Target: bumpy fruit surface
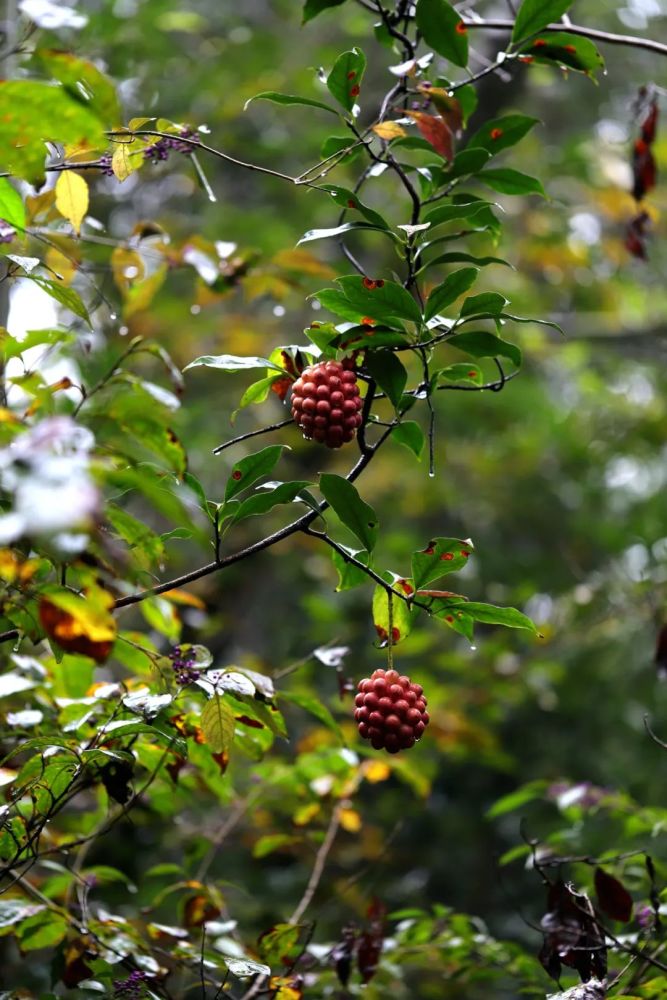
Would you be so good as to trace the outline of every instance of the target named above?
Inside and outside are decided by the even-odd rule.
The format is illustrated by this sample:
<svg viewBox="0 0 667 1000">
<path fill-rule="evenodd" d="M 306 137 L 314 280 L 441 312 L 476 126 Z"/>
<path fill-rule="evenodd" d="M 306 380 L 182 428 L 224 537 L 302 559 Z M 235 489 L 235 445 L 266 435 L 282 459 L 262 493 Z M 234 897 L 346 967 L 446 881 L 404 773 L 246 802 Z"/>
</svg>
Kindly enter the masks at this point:
<svg viewBox="0 0 667 1000">
<path fill-rule="evenodd" d="M 360 396 L 355 372 L 343 363 L 336 361 L 325 361 L 306 367 L 293 386 L 291 404 L 292 415 L 305 437 L 323 443 L 330 448 L 338 448 L 353 439 L 362 420 L 361 411 L 363 402 Z"/>
<path fill-rule="evenodd" d="M 430 720 L 426 708 L 427 703 L 421 686 L 410 681 L 409 677 L 399 674 L 394 670 L 377 669 L 370 677 L 361 681 L 358 686 L 358 693 L 355 698 L 355 717 L 361 737 L 369 740 L 375 749 L 385 749 L 391 753 L 411 748 L 423 733 Z"/>
</svg>

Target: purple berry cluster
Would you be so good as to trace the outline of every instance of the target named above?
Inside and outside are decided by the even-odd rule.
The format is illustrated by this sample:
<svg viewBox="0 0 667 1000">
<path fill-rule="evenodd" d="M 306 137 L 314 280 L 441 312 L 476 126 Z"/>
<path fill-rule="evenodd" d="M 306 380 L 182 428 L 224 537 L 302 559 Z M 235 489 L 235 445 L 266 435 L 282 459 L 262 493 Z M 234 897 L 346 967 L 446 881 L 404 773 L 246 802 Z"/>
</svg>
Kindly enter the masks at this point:
<svg viewBox="0 0 667 1000">
<path fill-rule="evenodd" d="M 148 977 L 147 973 L 137 970 L 132 972 L 126 980 L 115 980 L 113 984 L 114 988 L 114 998 L 128 998 L 128 1000 L 140 1000 L 146 995 L 145 990 L 145 984 Z"/>
<path fill-rule="evenodd" d="M 198 680 L 201 675 L 201 671 L 196 666 L 196 659 L 183 650 L 181 646 L 175 646 L 169 656 L 172 661 L 175 677 L 178 684 L 185 686 Z"/>
<path fill-rule="evenodd" d="M 112 168 L 112 155 L 107 153 L 99 157 L 98 164 L 103 176 L 114 176 L 114 172 Z"/>
<path fill-rule="evenodd" d="M 173 151 L 184 154 L 191 154 L 193 151 L 192 141 L 196 143 L 200 141 L 196 132 L 187 127 L 181 130 L 178 136 L 166 138 L 166 137 L 159 138 L 155 143 L 147 147 L 144 151 L 144 158 L 155 164 L 167 160 L 170 152 Z M 192 140 L 191 142 L 183 142 L 184 139 Z"/>
</svg>

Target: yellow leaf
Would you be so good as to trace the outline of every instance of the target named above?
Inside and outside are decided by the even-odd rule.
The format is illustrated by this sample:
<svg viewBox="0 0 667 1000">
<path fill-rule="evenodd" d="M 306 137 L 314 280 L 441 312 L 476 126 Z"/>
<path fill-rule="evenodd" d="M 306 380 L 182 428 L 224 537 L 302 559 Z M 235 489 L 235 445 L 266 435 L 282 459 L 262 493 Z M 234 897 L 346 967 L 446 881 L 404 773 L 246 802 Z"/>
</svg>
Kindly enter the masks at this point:
<svg viewBox="0 0 667 1000">
<path fill-rule="evenodd" d="M 56 247 L 51 246 L 46 252 L 45 262 L 48 267 L 57 274 L 58 278 L 66 285 L 70 285 L 78 269 L 78 262 L 71 255 L 66 255 Z"/>
<path fill-rule="evenodd" d="M 406 131 L 396 122 L 386 121 L 388 122 L 382 122 L 372 126 L 372 131 L 382 139 L 389 140 L 406 136 Z"/>
<path fill-rule="evenodd" d="M 235 728 L 234 716 L 224 696 L 216 695 L 208 701 L 203 710 L 200 719 L 201 727 L 204 737 L 214 753 L 220 753 L 227 752 L 232 744 Z"/>
<path fill-rule="evenodd" d="M 336 273 L 333 268 L 319 260 L 307 250 L 295 249 L 284 249 L 275 254 L 271 262 L 279 267 L 305 274 L 326 278 L 334 277 Z"/>
<path fill-rule="evenodd" d="M 55 186 L 56 200 L 56 206 L 58 210 L 72 225 L 76 233 L 79 233 L 81 224 L 87 212 L 89 204 L 89 193 L 88 186 L 84 178 L 70 170 L 65 170 L 60 173 Z"/>
<path fill-rule="evenodd" d="M 117 144 L 112 157 L 111 166 L 114 174 L 119 181 L 123 181 L 142 165 L 143 161 L 142 150 L 136 149 L 132 150 L 129 143 L 122 142 Z"/>
<path fill-rule="evenodd" d="M 320 807 L 319 803 L 310 803 L 302 806 L 293 814 L 293 823 L 298 826 L 306 826 L 320 811 Z"/>
<path fill-rule="evenodd" d="M 371 783 L 377 783 L 388 779 L 391 774 L 391 768 L 385 763 L 381 761 L 368 761 L 364 766 L 364 777 Z"/>
<path fill-rule="evenodd" d="M 361 817 L 356 810 L 348 808 L 340 810 L 340 823 L 344 830 L 353 833 L 357 833 L 361 829 L 362 823 Z"/>
<path fill-rule="evenodd" d="M 175 589 L 162 594 L 163 598 L 174 603 L 185 605 L 206 611 L 206 603 L 200 598 L 184 590 L 179 589 Z"/>
</svg>

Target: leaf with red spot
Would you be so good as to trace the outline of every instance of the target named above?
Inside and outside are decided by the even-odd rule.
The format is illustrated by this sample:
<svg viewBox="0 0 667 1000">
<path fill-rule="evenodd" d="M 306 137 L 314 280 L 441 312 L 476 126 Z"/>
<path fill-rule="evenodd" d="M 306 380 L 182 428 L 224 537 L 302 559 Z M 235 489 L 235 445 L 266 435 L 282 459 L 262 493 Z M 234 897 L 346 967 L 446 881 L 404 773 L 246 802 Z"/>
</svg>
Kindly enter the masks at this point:
<svg viewBox="0 0 667 1000">
<path fill-rule="evenodd" d="M 551 22 L 559 21 L 571 6 L 574 0 L 523 0 L 517 13 L 512 35 L 512 42 L 516 44 L 529 37 L 539 32 Z"/>
<path fill-rule="evenodd" d="M 431 582 L 449 573 L 458 571 L 465 566 L 473 550 L 472 543 L 468 540 L 441 537 L 432 540 L 425 549 L 412 553 L 412 575 L 415 589 L 421 589 Z"/>
<path fill-rule="evenodd" d="M 542 37 L 528 42 L 521 50 L 522 61 L 527 59 L 531 61 L 566 67 L 573 70 L 592 76 L 596 71 L 604 69 L 604 59 L 594 44 L 588 39 L 565 32 L 549 32 Z"/>
<path fill-rule="evenodd" d="M 286 445 L 274 445 L 269 446 L 254 454 L 247 456 L 236 463 L 227 482 L 225 490 L 225 501 L 230 500 L 262 477 L 269 474 L 278 462 Z"/>
<path fill-rule="evenodd" d="M 632 917 L 633 901 L 630 894 L 620 881 L 599 867 L 596 867 L 594 876 L 595 888 L 599 907 L 609 918 L 626 924 Z"/>
<path fill-rule="evenodd" d="M 466 149 L 481 147 L 493 155 L 518 143 L 540 120 L 535 118 L 521 114 L 509 114 L 486 122 L 470 139 L 466 145 Z"/>
<path fill-rule="evenodd" d="M 460 15 L 447 0 L 418 0 L 416 12 L 417 25 L 426 43 L 439 54 L 461 68 L 466 68 L 468 63 L 468 36 L 467 29 Z"/>
<path fill-rule="evenodd" d="M 406 111 L 406 114 L 414 120 L 423 138 L 431 145 L 434 150 L 448 162 L 452 160 L 454 153 L 453 134 L 449 126 L 441 116 L 437 116 L 418 111 Z"/>
<path fill-rule="evenodd" d="M 397 593 L 392 598 L 392 644 L 397 644 L 405 639 L 411 630 L 412 624 L 413 612 L 402 597 L 412 596 L 406 593 L 405 587 L 413 588 L 412 582 L 398 577 L 392 584 L 392 589 Z M 389 635 L 389 594 L 381 585 L 377 585 L 373 594 L 372 611 L 375 629 L 382 644 L 387 644 Z"/>
<path fill-rule="evenodd" d="M 346 110 L 352 112 L 359 96 L 362 80 L 366 66 L 366 59 L 362 50 L 356 47 L 341 54 L 336 61 L 327 79 L 327 86 L 330 92 Z"/>
</svg>

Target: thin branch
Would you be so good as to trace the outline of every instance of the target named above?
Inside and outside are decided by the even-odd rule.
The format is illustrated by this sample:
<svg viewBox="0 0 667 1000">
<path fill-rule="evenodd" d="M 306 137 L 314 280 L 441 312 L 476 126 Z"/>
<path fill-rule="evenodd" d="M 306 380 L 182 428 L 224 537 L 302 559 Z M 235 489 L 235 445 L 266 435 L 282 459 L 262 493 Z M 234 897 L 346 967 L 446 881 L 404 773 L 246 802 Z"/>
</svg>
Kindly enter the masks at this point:
<svg viewBox="0 0 667 1000">
<path fill-rule="evenodd" d="M 662 43 L 651 39 L 635 36 L 616 34 L 579 25 L 568 24 L 566 29 L 568 33 L 577 35 L 611 45 L 617 45 L 649 50 L 667 56 L 667 44 Z M 512 31 L 514 27 L 515 21 L 508 19 L 465 19 L 464 23 L 468 29 L 485 30 Z M 562 32 L 564 28 L 563 23 L 552 23 L 540 30 L 547 32 Z"/>
<path fill-rule="evenodd" d="M 251 432 L 245 433 L 227 441 L 213 449 L 213 454 L 216 455 L 229 448 L 245 440 L 274 431 L 293 423 L 293 419 L 289 418 L 279 422 Z"/>
<path fill-rule="evenodd" d="M 314 866 L 306 888 L 302 897 L 288 920 L 288 924 L 297 924 L 311 903 L 323 874 L 327 858 L 339 829 L 342 807 L 340 803 L 335 806 L 323 841 L 317 853 Z"/>
<path fill-rule="evenodd" d="M 317 185 L 307 180 L 296 177 L 259 165 L 240 160 L 202 142 L 197 138 L 190 138 L 178 135 L 178 140 L 196 149 L 201 150 L 227 162 L 251 171 L 260 173 L 287 181 L 296 186 L 305 186 L 320 190 Z M 112 139 L 123 139 L 127 140 L 128 136 L 149 136 L 168 139 L 173 139 L 175 135 L 157 130 L 139 129 L 131 131 L 110 131 L 105 134 Z"/>
<path fill-rule="evenodd" d="M 182 587 L 214 573 L 268 548 L 298 532 L 304 530 L 328 508 L 329 504 L 324 500 L 316 511 L 311 511 L 268 536 L 236 552 L 216 560 L 197 569 L 166 582 L 117 600 L 114 607 L 118 609 L 138 603 L 148 598 Z M 346 478 L 348 482 L 354 482 L 363 471 L 389 435 L 391 429 L 387 429 L 373 446 L 361 456 Z"/>
</svg>

